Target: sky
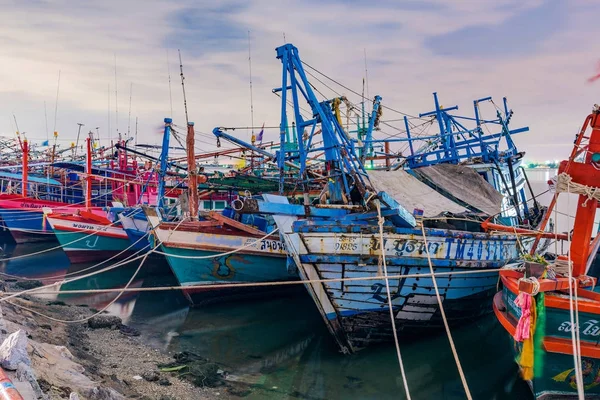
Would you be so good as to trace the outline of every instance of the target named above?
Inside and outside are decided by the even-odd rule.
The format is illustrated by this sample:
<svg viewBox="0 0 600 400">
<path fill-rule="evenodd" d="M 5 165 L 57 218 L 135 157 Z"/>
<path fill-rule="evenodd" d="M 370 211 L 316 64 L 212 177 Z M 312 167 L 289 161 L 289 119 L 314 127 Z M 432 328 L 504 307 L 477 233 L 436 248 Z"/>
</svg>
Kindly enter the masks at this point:
<svg viewBox="0 0 600 400">
<path fill-rule="evenodd" d="M 3 12 L 0 34 L 3 61 L 0 70 L 0 135 L 13 136 L 17 126 L 32 142 L 41 142 L 56 129 L 63 148 L 76 138 L 78 123 L 83 123 L 82 133 L 97 129 L 103 144 L 117 137 L 117 132 L 133 135 L 137 130 L 138 143 L 160 143 L 163 118 L 171 116 L 179 126 L 186 126 L 177 53 L 182 51 L 189 119 L 195 122 L 200 152 L 217 150 L 210 131 L 217 126 L 236 127 L 259 126 L 278 126 L 281 101 L 271 90 L 281 84 L 281 63 L 275 57 L 275 48 L 286 42 L 296 44 L 304 61 L 358 93 L 363 90 L 363 77 L 368 76 L 364 94 L 382 96 L 384 109 L 381 137 L 400 134 L 403 124 L 395 110 L 414 115 L 434 109 L 432 93 L 437 92 L 444 107 L 459 105 L 458 114 L 473 116 L 473 100 L 491 95 L 499 106 L 505 95 L 514 114 L 510 127 L 529 126 L 531 131 L 514 136 L 517 144 L 529 160 L 539 161 L 566 158 L 578 129 L 595 102 L 600 103 L 600 81 L 590 84 L 586 79 L 597 73 L 600 51 L 596 18 L 600 11 L 600 3 L 595 0 L 442 0 L 382 0 L 375 2 L 348 0 L 278 0 L 165 1 L 159 0 L 130 1 L 0 0 Z M 357 101 L 353 94 L 318 75 L 333 91 L 312 80 L 325 96 L 347 95 Z M 277 129 L 266 129 L 264 141 L 277 138 Z M 240 128 L 232 133 L 246 141 L 251 133 Z M 249 73 L 249 43 L 251 51 L 253 119 Z M 491 105 L 483 111 L 491 117 L 496 113 Z"/>
</svg>

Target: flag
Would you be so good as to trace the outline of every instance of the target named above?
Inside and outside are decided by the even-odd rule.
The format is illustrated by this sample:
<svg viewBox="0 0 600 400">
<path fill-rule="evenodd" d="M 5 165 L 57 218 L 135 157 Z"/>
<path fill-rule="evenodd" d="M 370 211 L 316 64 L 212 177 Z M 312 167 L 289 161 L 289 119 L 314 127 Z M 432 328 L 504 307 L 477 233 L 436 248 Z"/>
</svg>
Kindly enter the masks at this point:
<svg viewBox="0 0 600 400">
<path fill-rule="evenodd" d="M 45 141 L 43 141 L 41 145 L 44 146 L 49 146 L 49 141 L 47 140 Z"/>
<path fill-rule="evenodd" d="M 256 140 L 262 143 L 263 138 L 264 128 L 265 123 L 263 123 L 261 130 L 257 136 Z"/>
<path fill-rule="evenodd" d="M 594 82 L 595 80 L 600 79 L 600 73 L 597 73 L 597 74 L 587 79 L 587 82 L 590 83 Z M 600 72 L 600 62 L 598 63 L 597 72 Z"/>
</svg>

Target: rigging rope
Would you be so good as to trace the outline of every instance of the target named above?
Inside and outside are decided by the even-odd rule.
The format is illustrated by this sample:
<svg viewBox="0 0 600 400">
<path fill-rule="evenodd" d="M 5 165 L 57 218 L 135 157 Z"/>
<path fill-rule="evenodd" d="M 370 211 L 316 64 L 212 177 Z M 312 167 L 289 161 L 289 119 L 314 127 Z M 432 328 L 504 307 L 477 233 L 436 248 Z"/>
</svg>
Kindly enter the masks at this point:
<svg viewBox="0 0 600 400">
<path fill-rule="evenodd" d="M 399 342 L 396 328 L 395 319 L 392 301 L 392 297 L 390 291 L 389 280 L 387 270 L 386 253 L 384 244 L 383 231 L 384 218 L 381 215 L 381 209 L 380 202 L 375 200 L 378 216 L 380 255 L 383 265 L 387 299 L 395 345 L 401 374 L 407 399 L 411 399 L 410 393 L 403 361 L 401 354 Z"/>
<path fill-rule="evenodd" d="M 421 223 L 421 228 L 426 254 L 433 283 L 440 312 L 448 338 L 450 345 L 457 367 L 461 380 L 464 389 L 468 400 L 472 400 L 472 397 L 462 367 L 452 336 L 446 316 L 441 297 L 435 276 L 427 241 L 424 225 Z"/>
</svg>

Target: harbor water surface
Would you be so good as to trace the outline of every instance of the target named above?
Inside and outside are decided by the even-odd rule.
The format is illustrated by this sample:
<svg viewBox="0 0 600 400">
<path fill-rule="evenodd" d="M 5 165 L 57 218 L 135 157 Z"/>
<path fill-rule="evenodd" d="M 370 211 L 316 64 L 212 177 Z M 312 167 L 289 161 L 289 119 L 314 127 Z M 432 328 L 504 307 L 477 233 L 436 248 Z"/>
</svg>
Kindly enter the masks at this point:
<svg viewBox="0 0 600 400">
<path fill-rule="evenodd" d="M 162 351 L 174 352 L 187 351 L 198 354 L 220 364 L 229 379 L 247 383 L 251 389 L 247 399 L 401 399 L 405 397 L 396 351 L 393 344 L 368 349 L 349 356 L 339 353 L 309 295 L 302 290 L 291 290 L 289 296 L 235 301 L 190 309 L 181 291 L 158 291 L 126 292 L 108 308 L 109 312 L 120 317 L 124 323 L 138 329 L 142 333 L 139 339 Z M 532 395 L 526 383 L 520 379 L 511 351 L 509 338 L 492 313 L 468 325 L 453 328 L 452 333 L 471 393 L 475 399 L 531 399 Z M 404 339 L 399 343 L 412 399 L 464 399 L 465 395 L 446 334 L 441 332 L 427 337 Z M 39 280 L 46 284 L 86 272 L 90 265 L 71 265 L 61 248 L 35 255 L 0 262 L 0 272 Z M 78 281 L 62 285 L 60 290 L 123 288 L 140 265 L 136 262 Z M 149 258 L 131 283 L 130 288 L 149 288 L 177 284 L 165 260 Z M 96 309 L 103 309 L 117 296 L 118 292 L 84 294 L 46 294 L 47 299 L 75 305 L 85 304 Z M 38 252 L 58 244 L 15 245 L 6 243 L 2 246 L 5 258 Z M 534 190 L 544 191 L 544 175 L 536 179 Z M 547 193 L 541 204 L 549 201 Z M 92 270 L 108 266 L 109 262 Z"/>
<path fill-rule="evenodd" d="M 141 332 L 141 340 L 160 350 L 173 352 L 188 351 L 204 356 L 221 365 L 221 369 L 228 372 L 228 379 L 246 382 L 251 389 L 248 399 L 404 399 L 404 391 L 394 344 L 371 348 L 350 356 L 342 355 L 328 333 L 310 297 L 303 291 L 294 290 L 290 296 L 237 301 L 189 309 L 186 298 L 178 291 L 126 292 L 107 310 L 112 314 L 121 317 L 124 323 L 136 328 Z M 469 325 L 453 329 L 454 340 L 473 396 L 477 399 L 531 399 L 528 386 L 519 379 L 507 336 L 492 314 Z M 446 335 L 442 332 L 429 337 L 401 341 L 401 349 L 412 399 L 465 399 L 464 393 Z M 46 284 L 82 273 L 89 265 L 71 265 L 61 249 L 56 249 L 39 255 L 0 262 L 0 272 L 39 280 Z M 119 268 L 61 286 L 60 291 L 87 289 L 123 288 L 139 266 L 137 261 Z M 129 287 L 140 288 L 177 285 L 165 260 L 148 260 Z M 119 293 L 45 294 L 46 299 L 74 305 L 85 304 L 98 310 L 107 306 Z M 25 245 L 3 244 L 5 256 L 11 257 L 35 252 L 57 245 Z"/>
</svg>

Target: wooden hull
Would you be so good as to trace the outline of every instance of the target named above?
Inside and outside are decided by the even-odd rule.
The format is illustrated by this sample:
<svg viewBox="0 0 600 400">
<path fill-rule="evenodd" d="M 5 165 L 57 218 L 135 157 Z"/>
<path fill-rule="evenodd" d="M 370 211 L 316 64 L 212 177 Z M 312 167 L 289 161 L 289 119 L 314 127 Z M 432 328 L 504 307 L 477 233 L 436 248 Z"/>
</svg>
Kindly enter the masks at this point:
<svg viewBox="0 0 600 400">
<path fill-rule="evenodd" d="M 18 195 L 12 195 L 0 194 L 0 216 L 2 219 L 2 223 L 10 232 L 16 243 L 25 243 L 55 241 L 57 240 L 52 229 L 44 217 L 44 209 L 57 213 L 74 213 L 83 208 L 64 203 L 26 198 Z M 99 209 L 93 211 L 100 215 L 104 213 Z"/>
<path fill-rule="evenodd" d="M 292 255 L 303 279 L 315 280 L 324 279 L 370 278 L 366 280 L 306 283 L 307 287 L 327 325 L 343 352 L 352 352 L 376 343 L 393 340 L 385 282 L 381 278 L 383 269 L 379 264 L 380 249 L 378 227 L 363 226 L 361 233 L 326 232 L 323 226 L 314 229 L 309 224 L 286 236 L 286 244 L 297 249 L 297 255 Z M 498 271 L 467 273 L 473 270 L 497 269 L 518 256 L 515 237 L 453 231 L 426 229 L 428 246 L 435 273 L 450 273 L 436 277 L 445 312 L 451 324 L 459 324 L 479 317 L 491 311 L 490 305 L 498 279 Z M 432 279 L 426 276 L 389 278 L 393 309 L 398 332 L 412 335 L 440 329 L 443 325 Z M 399 229 L 385 231 L 384 242 L 388 275 L 429 274 L 429 265 L 421 230 Z"/>
<path fill-rule="evenodd" d="M 546 306 L 546 335 L 543 342 L 544 352 L 543 370 L 541 375 L 528 382 L 536 399 L 576 399 L 577 395 L 570 332 L 566 335 L 559 328 L 564 325 L 564 316 L 562 311 Z M 600 350 L 597 346 L 597 342 L 586 340 L 584 333 L 584 327 L 592 321 L 597 324 L 600 318 L 592 319 L 590 315 L 580 313 L 582 360 L 582 364 L 585 398 L 589 399 L 600 398 Z M 510 304 L 515 300 L 510 291 L 505 287 L 502 292 L 498 292 L 494 298 L 493 308 L 497 318 L 512 337 L 519 318 L 515 313 L 515 306 Z M 522 344 L 513 340 L 513 351 L 516 357 L 521 351 Z M 563 321 L 559 325 L 557 321 Z"/>
<path fill-rule="evenodd" d="M 115 260 L 123 259 L 135 253 L 127 235 L 121 226 L 107 225 L 89 221 L 82 220 L 72 217 L 48 216 L 48 221 L 52 227 L 60 244 L 71 263 L 93 262 L 106 260 L 111 257 Z"/>
<path fill-rule="evenodd" d="M 286 292 L 292 290 L 288 287 L 269 286 L 265 287 L 219 287 L 224 284 L 271 282 L 285 281 L 299 279 L 296 270 L 287 271 L 285 248 L 278 239 L 272 238 L 262 239 L 245 235 L 219 234 L 218 229 L 208 233 L 179 230 L 175 231 L 158 228 L 154 232 L 162 242 L 161 249 L 167 254 L 166 258 L 180 285 L 184 286 L 204 286 L 184 291 L 191 304 L 195 305 L 251 297 L 260 297 L 277 290 Z"/>
</svg>

